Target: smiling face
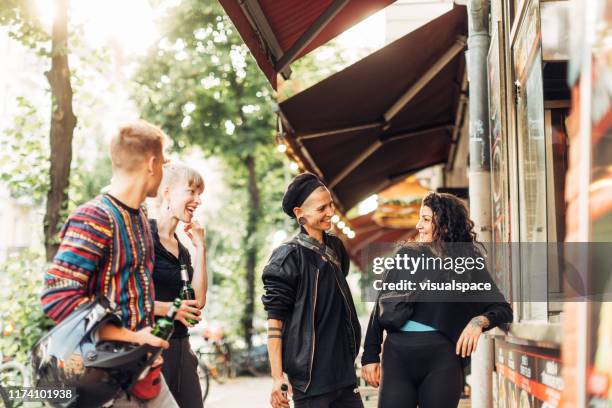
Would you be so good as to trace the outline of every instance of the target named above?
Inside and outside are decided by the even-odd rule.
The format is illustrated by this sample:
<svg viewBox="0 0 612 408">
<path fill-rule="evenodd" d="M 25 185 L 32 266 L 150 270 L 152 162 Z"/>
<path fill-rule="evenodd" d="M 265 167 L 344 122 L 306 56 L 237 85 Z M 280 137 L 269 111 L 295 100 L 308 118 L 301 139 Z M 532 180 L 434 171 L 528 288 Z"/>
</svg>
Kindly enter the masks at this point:
<svg viewBox="0 0 612 408">
<path fill-rule="evenodd" d="M 163 167 L 163 178 L 158 196 L 157 205 L 160 211 L 160 216 L 165 217 L 173 217 L 185 223 L 190 223 L 193 218 L 194 212 L 201 203 L 200 195 L 204 192 L 204 180 L 198 172 L 190 167 L 179 163 L 171 163 Z"/>
<path fill-rule="evenodd" d="M 418 241 L 425 243 L 431 243 L 433 240 L 434 227 L 433 220 L 433 212 L 430 207 L 424 205 L 420 207 L 419 221 L 416 226 L 418 233 Z"/>
<path fill-rule="evenodd" d="M 319 187 L 311 193 L 301 206 L 294 209 L 294 213 L 297 219 L 303 218 L 307 221 L 305 226 L 322 231 L 326 231 L 330 229 L 332 225 L 331 219 L 335 212 L 334 204 L 330 193 L 328 189 L 324 187 Z"/>
<path fill-rule="evenodd" d="M 167 188 L 166 192 L 168 199 L 164 201 L 169 202 L 169 209 L 170 215 L 187 224 L 191 222 L 195 211 L 201 203 L 200 195 L 203 193 L 204 188 L 197 188 L 188 184 L 186 180 L 182 182 Z"/>
</svg>

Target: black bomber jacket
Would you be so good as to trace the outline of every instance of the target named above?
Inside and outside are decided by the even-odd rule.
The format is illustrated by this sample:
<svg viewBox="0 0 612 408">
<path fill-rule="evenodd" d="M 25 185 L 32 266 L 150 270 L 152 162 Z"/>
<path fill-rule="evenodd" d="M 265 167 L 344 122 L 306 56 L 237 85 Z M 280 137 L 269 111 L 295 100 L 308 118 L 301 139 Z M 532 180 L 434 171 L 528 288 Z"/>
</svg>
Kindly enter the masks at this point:
<svg viewBox="0 0 612 408">
<path fill-rule="evenodd" d="M 312 263 L 312 250 L 300 244 L 297 236 L 275 249 L 263 271 L 262 277 L 265 293 L 261 298 L 269 319 L 283 320 L 282 345 L 282 354 L 283 370 L 288 376 L 292 386 L 305 393 L 311 381 L 312 366 L 315 344 L 315 319 L 316 297 L 319 271 L 327 260 L 316 251 L 316 263 Z M 345 307 L 345 333 L 349 339 L 353 360 L 357 357 L 360 348 L 361 330 L 354 304 L 346 278 L 349 268 L 349 257 L 340 239 L 332 235 L 324 234 L 324 243 L 336 253 L 341 268 L 334 267 L 337 282 Z"/>
</svg>

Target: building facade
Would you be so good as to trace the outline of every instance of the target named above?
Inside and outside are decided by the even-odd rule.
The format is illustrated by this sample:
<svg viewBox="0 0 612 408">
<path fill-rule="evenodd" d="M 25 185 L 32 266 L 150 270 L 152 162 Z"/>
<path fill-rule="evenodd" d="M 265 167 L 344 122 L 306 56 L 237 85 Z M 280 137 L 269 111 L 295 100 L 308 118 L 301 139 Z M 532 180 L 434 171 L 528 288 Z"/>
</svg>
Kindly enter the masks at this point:
<svg viewBox="0 0 612 408">
<path fill-rule="evenodd" d="M 507 2 L 491 2 L 490 45 L 488 56 L 488 93 L 490 125 L 492 240 L 504 249 L 494 252 L 495 277 L 514 305 L 515 321 L 508 333 L 495 336 L 494 356 L 493 401 L 500 407 L 587 407 L 610 402 L 610 334 L 609 304 L 582 300 L 566 301 L 573 282 L 556 257 L 551 257 L 550 247 L 564 248 L 566 260 L 580 262 L 581 251 L 593 251 L 585 243 L 610 240 L 610 166 L 612 162 L 610 147 L 610 52 L 610 6 L 604 1 L 583 2 L 561 1 L 516 0 Z M 588 15 L 597 16 L 597 24 L 589 25 Z M 585 273 L 585 285 L 591 285 L 591 273 Z M 594 77 L 598 84 L 585 85 L 584 81 Z M 547 256 L 542 257 L 537 248 L 543 248 Z M 580 60 L 593 61 L 593 68 Z"/>
</svg>

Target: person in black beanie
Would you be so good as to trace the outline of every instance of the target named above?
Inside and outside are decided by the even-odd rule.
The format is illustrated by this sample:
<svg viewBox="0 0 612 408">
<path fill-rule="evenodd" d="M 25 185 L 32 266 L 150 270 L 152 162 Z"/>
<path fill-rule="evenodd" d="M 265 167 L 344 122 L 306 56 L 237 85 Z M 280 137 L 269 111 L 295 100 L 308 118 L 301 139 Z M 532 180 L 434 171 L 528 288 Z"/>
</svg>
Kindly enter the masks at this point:
<svg viewBox="0 0 612 408">
<path fill-rule="evenodd" d="M 330 192 L 316 175 L 308 172 L 297 176 L 288 186 L 283 198 L 282 209 L 288 216 L 297 220 L 301 231 L 293 238 L 275 249 L 263 271 L 262 278 L 265 292 L 261 299 L 268 316 L 268 349 L 272 376 L 274 380 L 270 403 L 273 408 L 289 407 L 288 395 L 282 389 L 283 384 L 287 386 L 289 395 L 293 395 L 294 408 L 364 408 L 358 389 L 354 361 L 359 351 L 361 331 L 352 297 L 346 279 L 349 268 L 348 255 L 340 239 L 325 232 L 331 228 L 331 218 L 335 211 Z"/>
</svg>

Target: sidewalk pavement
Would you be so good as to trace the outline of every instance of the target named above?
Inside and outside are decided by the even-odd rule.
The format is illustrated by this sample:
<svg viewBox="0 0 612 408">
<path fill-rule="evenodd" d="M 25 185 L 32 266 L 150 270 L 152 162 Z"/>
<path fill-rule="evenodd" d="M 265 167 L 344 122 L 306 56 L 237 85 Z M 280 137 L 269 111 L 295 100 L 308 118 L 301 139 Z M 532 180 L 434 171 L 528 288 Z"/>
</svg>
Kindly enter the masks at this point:
<svg viewBox="0 0 612 408">
<path fill-rule="evenodd" d="M 239 377 L 228 380 L 225 384 L 220 385 L 212 382 L 210 393 L 205 403 L 205 408 L 270 408 L 269 402 L 269 395 L 272 385 L 272 381 L 270 377 Z M 361 387 L 361 394 L 364 401 L 364 408 L 377 408 L 377 391 L 370 387 Z M 470 408 L 469 400 L 461 400 L 458 408 Z"/>
<path fill-rule="evenodd" d="M 239 377 L 230 379 L 225 383 L 220 385 L 211 380 L 211 387 L 210 392 L 204 404 L 205 408 L 242 408 L 246 407 L 253 408 L 270 408 L 269 402 L 269 394 L 272 387 L 272 379 L 268 376 L 263 377 Z"/>
</svg>

